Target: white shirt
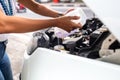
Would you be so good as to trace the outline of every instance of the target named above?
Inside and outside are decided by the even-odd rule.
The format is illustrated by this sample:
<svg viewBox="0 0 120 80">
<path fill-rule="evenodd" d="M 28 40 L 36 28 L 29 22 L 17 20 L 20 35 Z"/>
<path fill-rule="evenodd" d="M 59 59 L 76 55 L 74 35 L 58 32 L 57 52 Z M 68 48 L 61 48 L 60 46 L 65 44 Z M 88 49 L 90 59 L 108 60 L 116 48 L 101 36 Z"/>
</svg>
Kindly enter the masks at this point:
<svg viewBox="0 0 120 80">
<path fill-rule="evenodd" d="M 7 40 L 7 35 L 5 34 L 0 34 L 0 40 L 1 42 Z M 13 13 L 15 14 L 15 1 L 12 0 Z M 4 13 L 4 11 L 2 7 L 0 3 L 0 10 L 1 8 Z"/>
</svg>

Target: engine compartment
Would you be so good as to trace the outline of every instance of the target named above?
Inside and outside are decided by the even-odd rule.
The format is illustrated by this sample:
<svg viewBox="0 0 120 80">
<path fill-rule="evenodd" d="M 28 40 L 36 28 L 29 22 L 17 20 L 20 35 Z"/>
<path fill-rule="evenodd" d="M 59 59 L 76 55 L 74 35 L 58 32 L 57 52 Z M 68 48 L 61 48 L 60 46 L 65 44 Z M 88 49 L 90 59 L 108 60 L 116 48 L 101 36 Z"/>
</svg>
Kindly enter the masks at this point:
<svg viewBox="0 0 120 80">
<path fill-rule="evenodd" d="M 78 29 L 74 30 L 74 33 L 70 34 L 66 37 L 62 38 L 57 37 L 55 34 L 55 32 L 54 27 L 49 28 L 43 31 L 39 31 L 34 33 L 33 35 L 32 42 L 32 46 L 29 46 L 28 50 L 28 54 L 31 55 L 38 47 L 42 47 L 58 51 L 74 55 L 79 56 L 80 56 L 93 59 L 97 59 L 111 55 L 115 53 L 120 50 L 120 43 L 118 41 L 101 21 L 97 18 L 90 18 L 92 19 L 87 19 L 85 24 L 84 24 L 82 29 Z"/>
</svg>

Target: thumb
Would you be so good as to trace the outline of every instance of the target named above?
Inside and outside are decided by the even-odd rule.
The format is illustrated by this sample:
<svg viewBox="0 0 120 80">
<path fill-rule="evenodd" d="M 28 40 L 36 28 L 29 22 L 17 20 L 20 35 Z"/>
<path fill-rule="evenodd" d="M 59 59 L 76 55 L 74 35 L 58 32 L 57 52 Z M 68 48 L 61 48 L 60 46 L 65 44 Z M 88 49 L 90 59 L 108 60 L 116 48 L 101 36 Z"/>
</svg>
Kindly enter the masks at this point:
<svg viewBox="0 0 120 80">
<path fill-rule="evenodd" d="M 74 10 L 74 8 L 70 9 L 65 12 L 65 15 L 70 12 Z"/>
</svg>

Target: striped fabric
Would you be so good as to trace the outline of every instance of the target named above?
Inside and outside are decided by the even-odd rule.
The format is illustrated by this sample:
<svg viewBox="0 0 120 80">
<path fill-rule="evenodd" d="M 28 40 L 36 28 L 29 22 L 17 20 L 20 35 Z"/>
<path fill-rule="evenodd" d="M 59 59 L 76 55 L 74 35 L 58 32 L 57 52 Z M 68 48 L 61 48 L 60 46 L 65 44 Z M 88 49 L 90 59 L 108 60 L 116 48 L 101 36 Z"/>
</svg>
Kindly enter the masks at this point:
<svg viewBox="0 0 120 80">
<path fill-rule="evenodd" d="M 1 5 L 6 15 L 13 15 L 12 3 L 11 0 L 0 0 Z"/>
<path fill-rule="evenodd" d="M 15 1 L 11 0 L 0 0 L 0 9 L 2 9 L 2 10 L 5 14 L 10 16 L 14 14 L 15 12 Z M 7 40 L 7 35 L 5 34 L 0 34 L 0 42 Z"/>
</svg>

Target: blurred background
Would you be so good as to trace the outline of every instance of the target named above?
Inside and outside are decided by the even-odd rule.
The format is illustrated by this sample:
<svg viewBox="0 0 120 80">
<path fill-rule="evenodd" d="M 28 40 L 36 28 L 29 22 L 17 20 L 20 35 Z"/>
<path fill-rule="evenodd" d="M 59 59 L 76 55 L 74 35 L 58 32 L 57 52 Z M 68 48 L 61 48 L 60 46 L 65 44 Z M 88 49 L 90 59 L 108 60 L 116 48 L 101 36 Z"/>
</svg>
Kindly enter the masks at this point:
<svg viewBox="0 0 120 80">
<path fill-rule="evenodd" d="M 82 0 L 36 0 L 37 2 L 44 3 L 52 2 L 57 3 L 69 3 L 78 2 L 82 2 Z"/>
</svg>

